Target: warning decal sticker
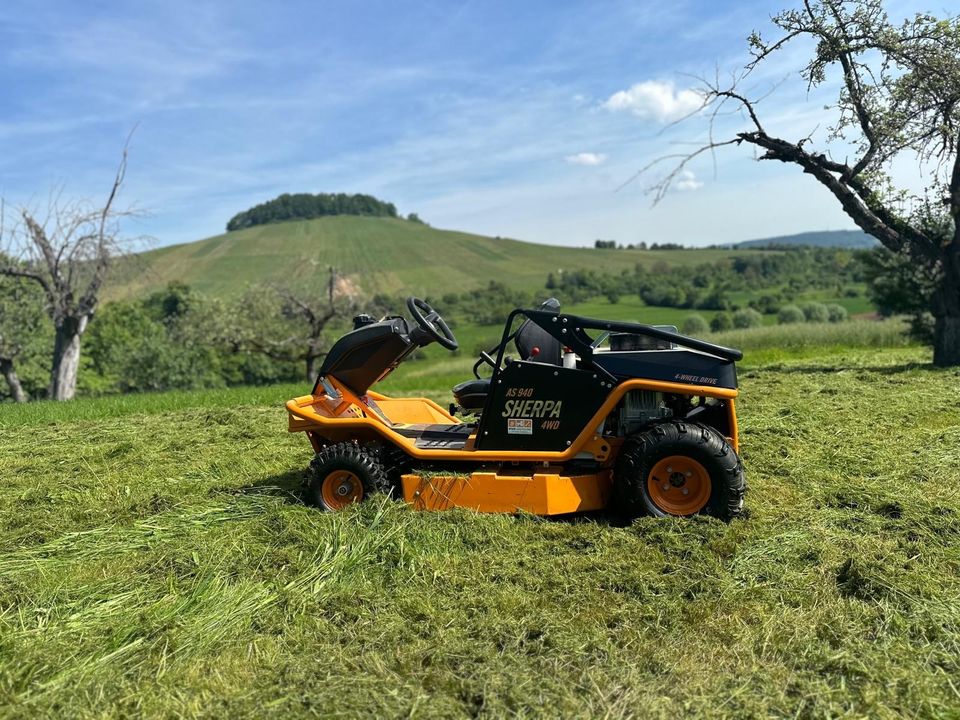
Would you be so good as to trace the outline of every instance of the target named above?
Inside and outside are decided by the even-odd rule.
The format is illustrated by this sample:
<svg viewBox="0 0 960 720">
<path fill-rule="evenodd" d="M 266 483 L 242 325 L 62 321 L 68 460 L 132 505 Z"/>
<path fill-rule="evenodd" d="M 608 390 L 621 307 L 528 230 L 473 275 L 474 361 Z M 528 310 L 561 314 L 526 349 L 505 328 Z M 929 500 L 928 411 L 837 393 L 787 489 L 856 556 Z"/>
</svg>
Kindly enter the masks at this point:
<svg viewBox="0 0 960 720">
<path fill-rule="evenodd" d="M 533 435 L 533 420 L 525 418 L 509 418 L 508 421 L 507 430 L 508 434 L 519 435 Z"/>
</svg>

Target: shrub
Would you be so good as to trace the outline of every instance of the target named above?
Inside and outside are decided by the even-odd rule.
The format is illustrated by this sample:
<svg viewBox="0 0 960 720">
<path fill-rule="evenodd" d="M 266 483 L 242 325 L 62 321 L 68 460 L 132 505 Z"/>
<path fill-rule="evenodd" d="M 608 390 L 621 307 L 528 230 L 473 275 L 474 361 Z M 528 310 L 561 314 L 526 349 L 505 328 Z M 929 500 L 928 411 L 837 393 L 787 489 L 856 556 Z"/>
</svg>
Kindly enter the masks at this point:
<svg viewBox="0 0 960 720">
<path fill-rule="evenodd" d="M 682 326 L 682 332 L 686 335 L 696 336 L 705 334 L 709 331 L 709 326 L 706 320 L 701 316 L 697 314 L 693 314 L 686 317 Z"/>
<path fill-rule="evenodd" d="M 754 309 L 750 308 L 746 308 L 736 311 L 733 315 L 733 328 L 742 329 L 761 326 L 762 322 L 762 315 Z"/>
<path fill-rule="evenodd" d="M 829 322 L 836 323 L 846 321 L 848 317 L 848 312 L 843 306 L 836 304 L 831 304 L 826 306 L 827 308 Z"/>
<path fill-rule="evenodd" d="M 731 329 L 733 325 L 730 315 L 723 313 L 719 313 L 714 316 L 710 323 L 711 331 L 718 332 Z"/>
<path fill-rule="evenodd" d="M 795 305 L 787 305 L 782 307 L 778 313 L 778 323 L 783 324 L 790 324 L 804 322 L 805 318 L 805 314 L 800 308 Z"/>
<path fill-rule="evenodd" d="M 750 301 L 750 306 L 762 313 L 767 314 L 777 313 L 780 308 L 780 298 L 773 295 L 765 294 L 760 297 L 760 298 Z"/>
<path fill-rule="evenodd" d="M 712 342 L 744 350 L 771 350 L 778 352 L 817 348 L 879 348 L 908 347 L 913 342 L 907 332 L 907 324 L 900 318 L 881 321 L 855 320 L 840 324 L 812 325 L 800 322 L 725 332 L 711 337 Z"/>
<path fill-rule="evenodd" d="M 827 308 L 824 304 L 815 302 L 807 302 L 802 307 L 802 311 L 807 322 L 820 323 L 829 321 L 829 312 Z"/>
</svg>

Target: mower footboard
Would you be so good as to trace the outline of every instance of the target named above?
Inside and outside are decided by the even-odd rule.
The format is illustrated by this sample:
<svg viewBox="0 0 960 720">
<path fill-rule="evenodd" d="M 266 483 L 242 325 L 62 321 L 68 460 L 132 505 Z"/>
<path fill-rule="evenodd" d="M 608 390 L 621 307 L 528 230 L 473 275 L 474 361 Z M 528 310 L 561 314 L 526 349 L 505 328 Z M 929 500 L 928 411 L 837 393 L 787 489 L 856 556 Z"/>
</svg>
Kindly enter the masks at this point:
<svg viewBox="0 0 960 720">
<path fill-rule="evenodd" d="M 333 440 L 356 436 L 366 437 L 375 436 L 398 425 L 415 424 L 460 424 L 460 420 L 453 417 L 429 398 L 409 398 L 395 399 L 379 394 L 371 393 L 364 398 L 366 402 L 348 397 L 331 397 L 324 394 L 297 397 L 285 403 L 288 413 L 288 428 L 290 432 L 311 432 Z"/>
<path fill-rule="evenodd" d="M 441 423 L 446 424 L 460 424 L 460 420 L 452 416 L 429 398 L 390 398 L 382 395 L 374 398 L 377 406 L 390 422 L 397 424 L 416 424 L 420 423 L 433 424 Z"/>
</svg>

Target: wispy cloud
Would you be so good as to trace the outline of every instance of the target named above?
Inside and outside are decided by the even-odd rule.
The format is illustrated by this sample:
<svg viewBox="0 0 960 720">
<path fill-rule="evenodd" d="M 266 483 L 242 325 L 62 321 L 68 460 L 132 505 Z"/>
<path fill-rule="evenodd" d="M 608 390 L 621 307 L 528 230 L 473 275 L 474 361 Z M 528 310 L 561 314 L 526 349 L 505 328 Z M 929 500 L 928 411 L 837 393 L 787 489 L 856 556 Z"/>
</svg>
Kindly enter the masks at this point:
<svg viewBox="0 0 960 720">
<path fill-rule="evenodd" d="M 581 152 L 576 154 L 566 156 L 565 161 L 570 164 L 585 166 L 598 166 L 603 164 L 607 159 L 607 155 L 602 153 L 585 152 Z"/>
<path fill-rule="evenodd" d="M 619 91 L 610 96 L 603 104 L 604 109 L 616 112 L 627 111 L 638 117 L 664 123 L 679 119 L 697 110 L 702 105 L 702 96 L 693 89 L 676 89 L 673 82 L 652 80 L 636 83 L 628 89 Z"/>
<path fill-rule="evenodd" d="M 698 180 L 694 172 L 687 170 L 685 170 L 680 173 L 675 182 L 674 186 L 678 191 L 683 192 L 695 191 L 703 187 L 703 182 Z"/>
</svg>

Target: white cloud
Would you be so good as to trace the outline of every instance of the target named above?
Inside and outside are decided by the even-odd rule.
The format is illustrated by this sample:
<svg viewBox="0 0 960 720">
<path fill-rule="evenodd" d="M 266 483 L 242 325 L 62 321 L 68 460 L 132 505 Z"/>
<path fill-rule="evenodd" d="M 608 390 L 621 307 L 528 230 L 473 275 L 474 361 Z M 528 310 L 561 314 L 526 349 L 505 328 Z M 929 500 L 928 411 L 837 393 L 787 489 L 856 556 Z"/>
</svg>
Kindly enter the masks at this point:
<svg viewBox="0 0 960 720">
<path fill-rule="evenodd" d="M 679 192 L 694 191 L 703 186 L 703 182 L 698 180 L 693 172 L 685 170 L 680 173 L 675 183 L 675 187 Z"/>
<path fill-rule="evenodd" d="M 569 155 L 565 157 L 566 162 L 576 165 L 589 166 L 597 166 L 603 164 L 607 159 L 607 155 L 602 153 L 582 152 L 573 155 Z"/>
<path fill-rule="evenodd" d="M 652 80 L 638 83 L 626 90 L 622 90 L 611 95 L 601 106 L 610 111 L 628 111 L 639 117 L 653 119 L 663 123 L 676 120 L 697 110 L 702 105 L 702 96 L 693 89 L 676 90 L 673 83 Z"/>
</svg>

